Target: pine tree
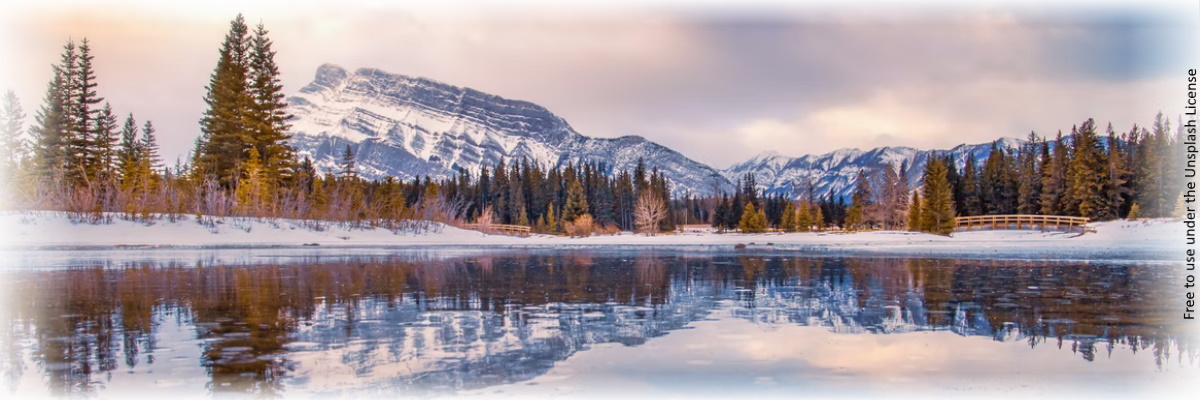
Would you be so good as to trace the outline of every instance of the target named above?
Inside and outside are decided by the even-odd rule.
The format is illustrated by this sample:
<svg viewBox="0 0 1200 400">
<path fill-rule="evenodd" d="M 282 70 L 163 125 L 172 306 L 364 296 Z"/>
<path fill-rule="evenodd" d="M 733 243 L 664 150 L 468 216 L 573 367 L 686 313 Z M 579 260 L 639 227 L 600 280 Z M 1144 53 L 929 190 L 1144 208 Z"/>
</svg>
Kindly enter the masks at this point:
<svg viewBox="0 0 1200 400">
<path fill-rule="evenodd" d="M 123 127 L 120 134 L 120 147 L 117 153 L 118 172 L 122 182 L 134 179 L 140 154 L 138 136 L 140 132 L 133 114 L 129 114 L 125 120 Z"/>
<path fill-rule="evenodd" d="M 6 152 L 0 162 L 0 174 L 10 177 L 14 175 L 26 153 L 27 146 L 21 136 L 26 116 L 14 91 L 8 89 L 3 100 L 3 113 L 0 117 L 0 147 Z"/>
<path fill-rule="evenodd" d="M 142 136 L 138 146 L 149 169 L 156 172 L 162 168 L 162 162 L 155 133 L 156 131 L 151 121 L 146 121 L 142 129 Z"/>
<path fill-rule="evenodd" d="M 1112 218 L 1118 218 L 1122 215 L 1121 211 L 1131 191 L 1129 187 L 1129 171 L 1125 169 L 1125 163 L 1122 149 L 1122 145 L 1110 122 L 1107 128 L 1108 138 L 1107 170 L 1108 174 L 1104 187 L 1106 197 L 1107 197 L 1109 210 L 1105 213 Z"/>
<path fill-rule="evenodd" d="M 559 228 L 558 219 L 556 215 L 555 216 L 554 203 L 549 203 L 547 213 L 545 214 L 546 222 L 546 229 L 548 233 L 555 234 L 559 233 Z"/>
<path fill-rule="evenodd" d="M 584 195 L 583 188 L 578 179 L 571 179 L 569 186 L 567 199 L 563 209 L 563 222 L 570 222 L 580 215 L 587 214 L 589 210 L 587 201 Z"/>
<path fill-rule="evenodd" d="M 343 180 L 358 180 L 355 155 L 351 145 L 347 144 L 341 161 L 339 164 L 339 178 Z"/>
<path fill-rule="evenodd" d="M 825 218 L 821 208 L 817 207 L 814 212 L 813 223 L 816 231 L 823 231 L 825 227 Z"/>
<path fill-rule="evenodd" d="M 93 139 L 92 143 L 94 159 L 91 161 L 99 172 L 98 177 L 103 181 L 114 182 L 117 176 L 118 152 L 117 146 L 119 138 L 115 132 L 118 126 L 117 117 L 113 112 L 110 104 L 106 103 L 96 118 L 93 129 Z"/>
<path fill-rule="evenodd" d="M 1061 215 L 1064 211 L 1061 206 L 1062 199 L 1065 195 L 1067 183 L 1068 155 L 1067 145 L 1060 131 L 1054 143 L 1048 162 L 1044 163 L 1042 180 L 1043 188 L 1040 201 L 1041 205 L 1041 213 L 1045 215 Z"/>
<path fill-rule="evenodd" d="M 265 204 L 267 197 L 267 185 L 265 173 L 259 152 L 256 147 L 251 147 L 249 157 L 242 163 L 241 176 L 237 183 L 235 196 L 239 212 L 257 217 L 263 217 Z"/>
<path fill-rule="evenodd" d="M 89 39 L 83 38 L 78 53 L 75 92 L 76 99 L 72 103 L 75 107 L 73 118 L 75 131 L 72 135 L 73 141 L 71 145 L 72 149 L 78 159 L 77 163 L 82 179 L 86 181 L 94 181 L 100 176 L 105 167 L 99 161 L 104 157 L 96 152 L 100 150 L 96 145 L 98 134 L 96 120 L 101 110 L 98 106 L 104 100 L 97 93 L 96 75 L 92 65 L 94 57 L 91 53 Z"/>
<path fill-rule="evenodd" d="M 762 233 L 766 231 L 766 220 L 765 213 L 755 207 L 753 203 L 747 202 L 742 214 L 742 217 L 738 224 L 738 227 L 742 233 Z"/>
<path fill-rule="evenodd" d="M 1078 204 L 1078 215 L 1095 220 L 1105 220 L 1115 218 L 1110 207 L 1111 201 L 1105 189 L 1105 184 L 1109 181 L 1108 161 L 1096 132 L 1093 119 L 1087 119 L 1079 128 L 1074 138 L 1074 156 L 1071 163 L 1073 181 L 1069 182 L 1074 199 L 1074 203 Z"/>
<path fill-rule="evenodd" d="M 954 208 L 950 184 L 946 177 L 947 167 L 941 159 L 931 159 L 925 167 L 923 202 L 920 214 L 922 231 L 943 235 L 948 235 L 954 230 Z"/>
<path fill-rule="evenodd" d="M 961 180 L 959 191 L 961 192 L 961 206 L 958 211 L 960 215 L 967 216 L 979 215 L 983 214 L 983 206 L 980 192 L 981 184 L 976 161 L 973 153 L 968 153 Z"/>
<path fill-rule="evenodd" d="M 802 232 L 808 232 L 812 230 L 813 225 L 816 225 L 814 215 L 810 212 L 811 206 L 807 200 L 802 200 L 799 208 L 796 212 L 795 220 L 796 230 Z"/>
<path fill-rule="evenodd" d="M 217 176 L 220 183 L 225 187 L 231 187 L 239 170 L 238 166 L 246 156 L 248 130 L 252 120 L 251 112 L 254 100 L 248 89 L 247 78 L 249 73 L 250 45 L 248 29 L 240 13 L 232 22 L 220 50 L 219 60 L 211 77 L 205 101 L 208 106 L 201 121 L 202 138 L 196 165 L 200 170 Z"/>
<path fill-rule="evenodd" d="M 793 205 L 793 202 L 789 200 L 785 204 L 781 218 L 780 228 L 785 232 L 795 232 L 797 229 L 796 216 L 797 212 Z"/>
<path fill-rule="evenodd" d="M 272 48 L 273 42 L 269 39 L 264 25 L 258 24 L 253 34 L 250 45 L 249 68 L 249 93 L 253 101 L 253 105 L 249 113 L 253 139 L 251 144 L 258 148 L 263 157 L 265 174 L 269 185 L 276 185 L 290 177 L 293 172 L 294 149 L 288 142 L 291 136 L 287 133 L 291 126 L 287 122 L 292 116 L 286 112 L 287 104 L 279 76 L 280 72 L 274 60 L 275 52 Z"/>
<path fill-rule="evenodd" d="M 1037 214 L 1040 210 L 1041 177 L 1038 163 L 1039 159 L 1040 140 L 1035 133 L 1031 132 L 1026 143 L 1022 146 L 1018 157 L 1019 173 L 1018 197 L 1017 212 L 1021 214 Z"/>
<path fill-rule="evenodd" d="M 64 175 L 67 162 L 71 123 L 67 114 L 68 108 L 67 88 L 68 78 L 63 68 L 59 66 L 54 66 L 54 75 L 52 80 L 48 83 L 43 104 L 35 115 L 34 122 L 30 132 L 33 137 L 33 152 L 32 156 L 35 173 L 42 178 L 54 180 L 61 179 Z"/>
<path fill-rule="evenodd" d="M 918 191 L 913 191 L 911 199 L 909 203 L 908 220 L 908 231 L 922 231 L 922 222 L 921 213 L 922 207 Z"/>
</svg>

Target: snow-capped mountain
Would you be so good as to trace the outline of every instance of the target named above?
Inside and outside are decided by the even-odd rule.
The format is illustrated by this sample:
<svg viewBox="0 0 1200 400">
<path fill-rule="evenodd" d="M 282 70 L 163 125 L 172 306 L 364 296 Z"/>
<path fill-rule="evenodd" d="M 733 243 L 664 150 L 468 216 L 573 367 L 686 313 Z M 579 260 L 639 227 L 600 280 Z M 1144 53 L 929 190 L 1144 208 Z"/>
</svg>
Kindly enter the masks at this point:
<svg viewBox="0 0 1200 400">
<path fill-rule="evenodd" d="M 292 120 L 293 144 L 301 155 L 310 156 L 321 171 L 333 171 L 348 145 L 354 150 L 359 174 L 368 179 L 392 176 L 407 180 L 417 177 L 446 178 L 456 176 L 461 169 L 476 174 L 482 166 L 492 167 L 501 160 L 528 159 L 547 168 L 580 161 L 601 162 L 614 170 L 632 170 L 640 157 L 650 168 L 658 168 L 666 174 L 676 193 L 710 187 L 713 179 L 727 189 L 730 184 L 715 169 L 690 159 L 673 150 L 637 136 L 614 138 L 591 138 L 577 133 L 566 121 L 540 106 L 434 81 L 389 73 L 375 69 L 360 69 L 351 74 L 339 66 L 327 64 L 318 68 L 314 81 L 288 99 Z"/>
<path fill-rule="evenodd" d="M 736 164 L 720 172 L 731 182 L 739 182 L 746 173 L 754 173 L 759 188 L 769 194 L 782 193 L 786 195 L 803 196 L 807 184 L 812 183 L 814 194 L 821 199 L 831 193 L 835 196 L 849 199 L 856 185 L 858 172 L 865 169 L 867 177 L 883 170 L 887 164 L 891 164 L 899 171 L 901 164 L 907 161 L 908 165 L 907 181 L 912 189 L 919 185 L 924 166 L 933 153 L 953 155 L 957 168 L 962 171 L 968 153 L 973 153 L 978 164 L 982 164 L 993 146 L 993 142 L 971 145 L 963 144 L 948 150 L 919 150 L 909 147 L 881 147 L 866 151 L 855 149 L 843 149 L 820 155 L 806 155 L 798 157 L 788 157 L 773 151 L 763 153 L 745 162 Z M 1003 138 L 998 141 L 1001 147 L 1016 148 L 1026 142 L 1013 138 Z"/>
<path fill-rule="evenodd" d="M 908 147 L 882 147 L 870 150 L 844 149 L 825 154 L 790 157 L 770 151 L 720 171 L 642 137 L 594 138 L 577 133 L 565 120 L 538 105 L 426 79 L 410 77 L 367 68 L 350 73 L 337 65 L 326 64 L 319 67 L 314 80 L 289 99 L 293 137 L 292 142 L 301 156 L 310 156 L 320 171 L 334 171 L 348 145 L 354 150 L 359 174 L 370 180 L 393 176 L 406 180 L 427 176 L 438 179 L 456 176 L 460 170 L 476 174 L 482 166 L 492 167 L 501 160 L 528 159 L 547 168 L 582 161 L 603 163 L 614 171 L 632 170 L 639 159 L 665 173 L 675 193 L 711 194 L 714 182 L 725 192 L 729 192 L 745 173 L 755 173 L 759 187 L 769 194 L 802 195 L 805 182 L 812 181 L 815 195 L 823 197 L 831 193 L 848 199 L 854 188 L 858 172 L 865 169 L 869 176 L 889 163 L 897 167 L 907 160 L 909 187 L 916 187 L 928 157 L 935 152 L 953 154 L 960 170 L 969 152 L 982 163 L 993 144 L 960 145 L 950 150 L 919 150 Z M 1007 137 L 999 144 L 1014 148 L 1024 141 Z"/>
</svg>

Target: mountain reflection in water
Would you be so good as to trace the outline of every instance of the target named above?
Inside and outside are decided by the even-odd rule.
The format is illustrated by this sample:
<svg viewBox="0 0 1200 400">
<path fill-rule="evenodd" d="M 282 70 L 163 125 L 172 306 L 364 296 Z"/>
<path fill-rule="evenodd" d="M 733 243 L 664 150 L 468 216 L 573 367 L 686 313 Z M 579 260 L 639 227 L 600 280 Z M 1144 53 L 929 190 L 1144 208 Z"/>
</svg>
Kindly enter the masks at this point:
<svg viewBox="0 0 1200 400">
<path fill-rule="evenodd" d="M 779 254 L 731 255 L 638 252 L 528 251 L 447 259 L 422 259 L 403 256 L 256 266 L 169 265 L 99 266 L 46 271 L 28 270 L 2 273 L 5 300 L 0 313 L 0 360 L 6 394 L 41 393 L 56 396 L 96 393 L 141 382 L 175 382 L 185 390 L 273 395 L 297 392 L 442 394 L 530 380 L 548 372 L 555 364 L 595 345 L 609 343 L 637 346 L 698 321 L 731 317 L 765 325 L 819 326 L 840 334 L 904 334 L 916 331 L 950 331 L 963 337 L 980 336 L 1077 354 L 1080 371 L 1118 351 L 1152 354 L 1157 370 L 1171 363 L 1194 368 L 1197 357 L 1189 342 L 1171 328 L 1176 316 L 1161 304 L 1172 295 L 1165 287 L 1170 267 L 1059 262 L 791 257 Z"/>
</svg>

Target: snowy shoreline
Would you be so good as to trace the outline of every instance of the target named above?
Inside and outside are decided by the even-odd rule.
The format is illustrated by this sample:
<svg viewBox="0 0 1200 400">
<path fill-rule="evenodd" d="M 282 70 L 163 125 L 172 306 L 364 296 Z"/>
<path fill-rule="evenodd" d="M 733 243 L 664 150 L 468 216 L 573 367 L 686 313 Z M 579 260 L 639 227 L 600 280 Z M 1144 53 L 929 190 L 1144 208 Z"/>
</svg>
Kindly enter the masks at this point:
<svg viewBox="0 0 1200 400">
<path fill-rule="evenodd" d="M 440 224 L 422 233 L 396 232 L 380 228 L 362 229 L 327 223 L 321 231 L 308 228 L 311 222 L 279 219 L 215 218 L 211 224 L 198 224 L 194 215 L 184 215 L 174 222 L 162 218 L 149 224 L 113 218 L 108 224 L 72 223 L 65 212 L 0 212 L 0 251 L 9 258 L 38 259 L 69 253 L 86 253 L 94 259 L 125 258 L 130 254 L 145 256 L 155 253 L 189 252 L 280 252 L 296 255 L 375 254 L 395 251 L 454 252 L 458 250 L 487 251 L 502 249 L 653 249 L 707 252 L 734 251 L 737 244 L 747 244 L 746 252 L 788 252 L 807 255 L 852 255 L 913 256 L 943 258 L 983 258 L 1181 261 L 1185 226 L 1173 220 L 1107 221 L 1092 224 L 1096 232 L 1087 234 L 1031 231 L 992 231 L 958 232 L 951 237 L 900 231 L 881 231 L 850 234 L 809 233 L 722 234 L 707 232 L 693 232 L 652 236 L 629 234 L 575 238 L 541 235 L 519 237 L 485 234 Z"/>
</svg>

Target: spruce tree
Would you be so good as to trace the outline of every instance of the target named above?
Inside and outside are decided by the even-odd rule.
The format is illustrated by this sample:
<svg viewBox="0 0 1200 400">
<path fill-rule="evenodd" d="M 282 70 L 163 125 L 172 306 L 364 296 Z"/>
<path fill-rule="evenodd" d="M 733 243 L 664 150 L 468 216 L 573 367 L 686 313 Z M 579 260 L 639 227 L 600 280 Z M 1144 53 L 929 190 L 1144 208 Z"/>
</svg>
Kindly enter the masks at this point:
<svg viewBox="0 0 1200 400">
<path fill-rule="evenodd" d="M 287 122 L 292 116 L 286 112 L 287 104 L 279 76 L 280 72 L 274 60 L 275 52 L 272 48 L 273 43 L 267 36 L 268 31 L 259 23 L 253 33 L 250 44 L 249 69 L 249 91 L 253 104 L 249 112 L 249 122 L 252 132 L 252 145 L 258 148 L 264 162 L 264 169 L 268 185 L 277 185 L 283 180 L 289 179 L 293 171 L 294 150 L 288 141 L 291 136 L 287 133 L 291 125 Z"/>
<path fill-rule="evenodd" d="M 802 232 L 808 232 L 812 230 L 812 226 L 815 225 L 814 221 L 814 217 L 810 211 L 811 206 L 807 200 L 803 200 L 794 218 L 795 230 Z"/>
<path fill-rule="evenodd" d="M 75 93 L 76 98 L 72 103 L 75 108 L 73 118 L 75 131 L 72 135 L 73 141 L 71 146 L 78 158 L 78 166 L 81 170 L 81 178 L 88 181 L 94 181 L 100 176 L 104 168 L 100 161 L 104 156 L 97 153 L 102 150 L 97 144 L 98 136 L 96 120 L 101 110 L 98 105 L 104 100 L 98 95 L 96 77 L 92 63 L 94 59 L 88 39 L 84 38 L 79 47 L 76 76 Z"/>
<path fill-rule="evenodd" d="M 975 158 L 973 153 L 968 153 L 959 189 L 961 193 L 961 205 L 958 210 L 960 215 L 967 216 L 979 215 L 983 214 L 983 208 L 981 196 L 981 181 L 976 164 Z"/>
<path fill-rule="evenodd" d="M 1065 195 L 1067 183 L 1068 155 L 1067 145 L 1060 130 L 1051 150 L 1051 155 L 1043 165 L 1042 184 L 1042 192 L 1040 202 L 1042 215 L 1062 215 L 1064 211 L 1061 206 L 1062 199 Z"/>
<path fill-rule="evenodd" d="M 249 72 L 250 44 L 248 29 L 240 13 L 231 23 L 221 47 L 218 62 L 210 79 L 205 100 L 208 107 L 201 120 L 202 144 L 196 164 L 200 170 L 216 175 L 220 183 L 227 188 L 231 187 L 240 170 L 239 166 L 246 156 L 248 130 L 252 120 L 253 99 L 247 86 L 247 79 Z"/>
<path fill-rule="evenodd" d="M 555 215 L 554 204 L 550 203 L 548 207 L 547 213 L 545 214 L 546 222 L 546 228 L 548 233 L 555 234 L 559 233 L 558 217 Z"/>
<path fill-rule="evenodd" d="M 1070 186 L 1074 199 L 1074 203 L 1078 205 L 1077 215 L 1095 220 L 1105 220 L 1115 218 L 1110 209 L 1111 201 L 1105 190 L 1105 184 L 1109 181 L 1108 161 L 1096 132 L 1093 119 L 1087 119 L 1079 128 L 1074 138 L 1074 156 L 1071 163 L 1072 179 Z"/>
<path fill-rule="evenodd" d="M 33 147 L 32 156 L 35 172 L 39 178 L 55 180 L 61 179 L 65 173 L 65 168 L 67 161 L 71 126 L 67 112 L 68 103 L 67 94 L 67 77 L 63 68 L 54 65 L 54 75 L 52 80 L 48 83 L 43 104 L 35 115 L 33 125 L 30 130 L 33 140 Z"/>
<path fill-rule="evenodd" d="M 12 177 L 26 154 L 26 143 L 21 137 L 26 116 L 14 91 L 8 89 L 3 100 L 3 113 L 0 117 L 0 146 L 5 152 L 3 158 L 0 162 L 0 173 Z"/>
<path fill-rule="evenodd" d="M 795 232 L 797 229 L 796 212 L 792 201 L 787 201 L 782 213 L 780 227 L 785 232 Z"/>
<path fill-rule="evenodd" d="M 138 145 L 139 150 L 142 152 L 142 157 L 151 171 L 159 171 L 162 167 L 162 162 L 156 137 L 156 131 L 151 121 L 146 121 L 142 129 L 142 136 Z"/>
<path fill-rule="evenodd" d="M 913 191 L 911 199 L 909 203 L 908 220 L 908 230 L 916 232 L 922 230 L 922 223 L 921 212 L 922 206 L 918 191 Z"/>
<path fill-rule="evenodd" d="M 924 175 L 923 202 L 920 214 L 922 231 L 943 235 L 948 235 L 954 230 L 954 208 L 950 184 L 946 177 L 947 173 L 947 167 L 941 159 L 932 159 L 927 163 Z"/>
<path fill-rule="evenodd" d="M 132 180 L 136 172 L 136 163 L 138 162 L 140 154 L 138 137 L 139 133 L 139 129 L 132 113 L 126 118 L 120 134 L 120 147 L 117 153 L 118 172 L 122 182 L 128 180 Z"/>
<path fill-rule="evenodd" d="M 343 180 L 358 180 L 355 154 L 351 145 L 347 144 L 341 161 L 339 164 L 339 178 Z"/>
<path fill-rule="evenodd" d="M 110 104 L 106 103 L 96 118 L 93 129 L 93 162 L 98 170 L 98 177 L 105 181 L 114 182 L 117 176 L 118 154 L 117 146 L 119 139 L 116 130 L 118 126 L 117 117 L 113 112 Z"/>
<path fill-rule="evenodd" d="M 588 204 L 583 192 L 583 188 L 578 179 L 571 179 L 571 182 L 569 183 L 568 196 L 564 205 L 562 218 L 564 222 L 571 222 L 580 215 L 587 214 L 589 210 Z"/>
</svg>

